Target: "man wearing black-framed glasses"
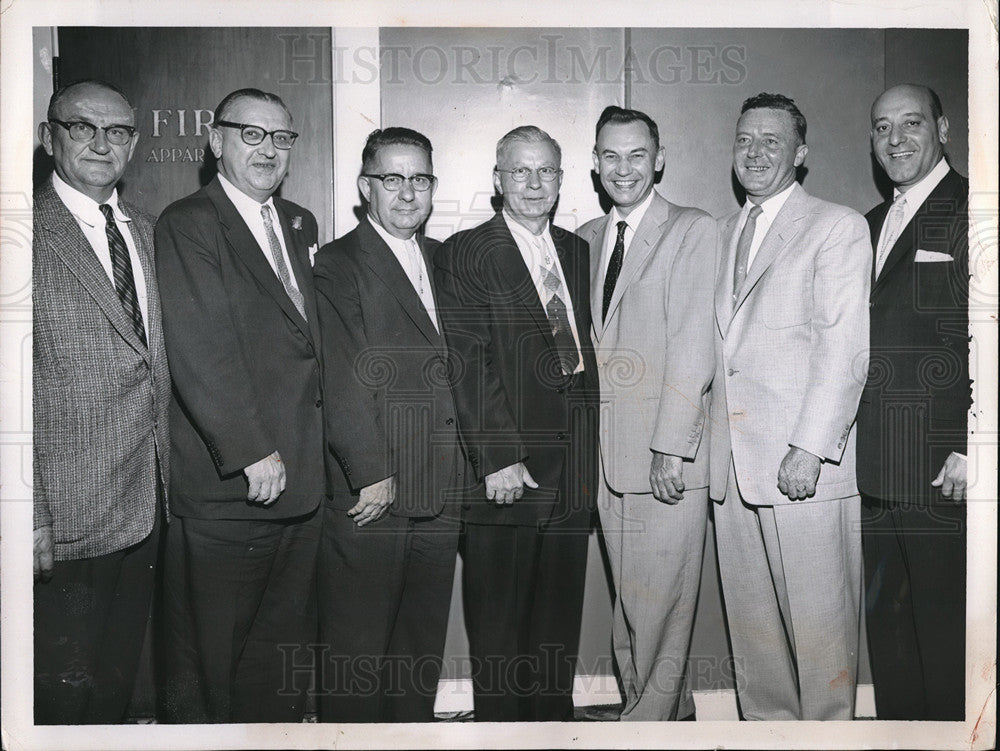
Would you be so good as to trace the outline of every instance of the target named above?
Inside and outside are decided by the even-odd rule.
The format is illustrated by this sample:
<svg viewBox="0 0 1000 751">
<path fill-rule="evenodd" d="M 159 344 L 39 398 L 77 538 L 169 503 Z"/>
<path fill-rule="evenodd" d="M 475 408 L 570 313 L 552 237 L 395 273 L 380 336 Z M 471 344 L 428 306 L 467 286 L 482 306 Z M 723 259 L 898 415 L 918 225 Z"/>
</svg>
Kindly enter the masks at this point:
<svg viewBox="0 0 1000 751">
<path fill-rule="evenodd" d="M 123 722 L 128 707 L 150 613 L 168 467 L 167 410 L 170 388 L 153 257 L 153 218 L 120 198 L 117 186 L 136 147 L 134 111 L 125 94 L 101 81 L 81 81 L 62 88 L 51 97 L 46 120 L 39 125 L 39 140 L 54 162 L 55 172 L 35 192 L 33 228 L 34 608 L 35 724 L 106 724 Z"/>
<path fill-rule="evenodd" d="M 166 208 L 156 227 L 157 267 L 164 284 L 164 326 L 174 385 L 170 424 L 177 469 L 171 480 L 172 520 L 165 545 L 163 610 L 161 618 L 159 720 L 169 722 L 298 722 L 305 711 L 305 694 L 285 686 L 285 652 L 315 641 L 315 566 L 321 518 L 317 508 L 326 491 L 319 333 L 309 258 L 317 243 L 317 221 L 307 209 L 275 196 L 287 172 L 294 138 L 291 114 L 278 96 L 255 89 L 241 89 L 226 96 L 218 107 L 208 141 L 218 164 L 218 176 L 202 189 Z"/>
<path fill-rule="evenodd" d="M 354 415 L 351 435 L 355 448 L 380 467 L 371 485 L 361 480 L 353 461 L 346 462 L 355 475 L 335 471 L 326 504 L 319 566 L 320 642 L 327 646 L 317 694 L 321 722 L 429 722 L 434 720 L 434 705 L 446 636 L 458 540 L 458 518 L 451 500 L 462 468 L 453 397 L 445 374 L 447 353 L 437 310 L 436 288 L 429 271 L 438 242 L 422 235 L 436 187 L 429 140 L 421 133 L 401 126 L 372 131 L 362 152 L 362 168 L 357 184 L 368 211 L 355 230 L 319 250 L 314 271 L 325 358 L 326 393 L 338 395 L 329 401 L 330 434 L 339 432 L 332 420 L 344 411 Z M 360 394 L 346 390 L 360 385 Z"/>
</svg>

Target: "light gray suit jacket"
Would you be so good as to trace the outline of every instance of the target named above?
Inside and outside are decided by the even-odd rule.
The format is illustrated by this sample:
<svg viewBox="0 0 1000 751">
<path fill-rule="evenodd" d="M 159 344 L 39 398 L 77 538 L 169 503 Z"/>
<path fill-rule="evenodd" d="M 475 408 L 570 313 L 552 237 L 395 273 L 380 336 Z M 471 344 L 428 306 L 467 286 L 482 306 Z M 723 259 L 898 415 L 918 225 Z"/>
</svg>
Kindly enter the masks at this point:
<svg viewBox="0 0 1000 751">
<path fill-rule="evenodd" d="M 606 260 L 602 259 L 607 233 L 617 231 L 607 215 L 586 223 L 577 233 L 590 244 L 592 333 L 599 369 L 601 393 L 600 443 L 606 482 L 618 493 L 650 493 L 649 472 L 653 450 L 685 458 L 683 477 L 687 489 L 708 485 L 708 445 L 701 439 L 709 405 L 708 391 L 714 372 L 712 310 L 713 278 L 712 272 L 716 243 L 716 222 L 702 210 L 674 205 L 655 192 L 630 244 L 604 321 L 602 315 Z"/>
<path fill-rule="evenodd" d="M 130 229 L 140 258 L 147 289 L 147 349 L 137 337 L 108 276 L 75 220 L 53 189 L 49 180 L 33 196 L 33 332 L 34 526 L 52 525 L 56 560 L 87 558 L 120 550 L 146 538 L 155 520 L 158 481 L 166 488 L 169 449 L 167 411 L 170 395 L 170 382 L 160 320 L 160 300 L 154 272 L 152 218 L 122 200 L 121 208 L 131 219 Z"/>
<path fill-rule="evenodd" d="M 711 433 L 711 496 L 720 501 L 725 495 L 731 456 L 742 496 L 751 505 L 771 505 L 791 502 L 777 489 L 777 472 L 791 445 L 823 458 L 814 502 L 856 495 L 854 421 L 868 369 L 869 327 L 868 303 L 872 254 L 866 221 L 850 208 L 817 199 L 796 185 L 772 224 L 751 265 L 739 297 L 733 301 L 732 284 L 740 211 L 720 220 L 715 303 L 716 375 L 713 385 Z"/>
</svg>

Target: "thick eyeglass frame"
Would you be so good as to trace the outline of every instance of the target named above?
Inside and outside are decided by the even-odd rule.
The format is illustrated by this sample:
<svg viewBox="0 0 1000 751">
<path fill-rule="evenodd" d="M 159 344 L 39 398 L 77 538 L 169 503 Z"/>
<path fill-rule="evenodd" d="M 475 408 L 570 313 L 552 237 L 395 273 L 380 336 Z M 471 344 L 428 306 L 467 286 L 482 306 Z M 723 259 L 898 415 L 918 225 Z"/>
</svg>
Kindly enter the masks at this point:
<svg viewBox="0 0 1000 751">
<path fill-rule="evenodd" d="M 269 132 L 259 125 L 240 123 L 223 120 L 217 120 L 212 125 L 230 128 L 239 129 L 241 138 L 245 144 L 252 146 L 260 145 L 269 135 L 275 148 L 283 150 L 291 149 L 299 134 L 293 131 L 280 129 Z M 248 136 L 248 130 L 259 132 L 261 137 L 257 140 L 252 136 Z M 286 144 L 284 138 L 289 139 Z"/>
<path fill-rule="evenodd" d="M 88 143 L 94 139 L 98 130 L 102 130 L 108 143 L 119 146 L 128 144 L 134 136 L 137 130 L 135 127 L 123 124 L 114 124 L 107 126 L 98 126 L 84 120 L 65 121 L 53 118 L 49 118 L 47 122 L 56 124 L 66 129 L 72 141 L 83 143 Z"/>
<path fill-rule="evenodd" d="M 494 168 L 496 172 L 500 172 L 510 174 L 512 180 L 519 183 L 527 181 L 532 173 L 536 173 L 541 181 L 546 182 L 552 182 L 564 171 L 560 169 L 544 166 L 536 169 L 532 169 L 527 167 L 520 167 L 512 169 L 502 169 L 498 167 Z"/>
<path fill-rule="evenodd" d="M 397 173 L 386 173 L 382 174 L 366 173 L 362 173 L 361 176 L 367 178 L 379 179 L 386 190 L 392 192 L 397 192 L 402 188 L 404 181 L 408 181 L 412 189 L 417 192 L 424 192 L 428 190 L 435 184 L 437 180 L 436 176 L 428 174 L 420 173 L 407 177 Z"/>
</svg>

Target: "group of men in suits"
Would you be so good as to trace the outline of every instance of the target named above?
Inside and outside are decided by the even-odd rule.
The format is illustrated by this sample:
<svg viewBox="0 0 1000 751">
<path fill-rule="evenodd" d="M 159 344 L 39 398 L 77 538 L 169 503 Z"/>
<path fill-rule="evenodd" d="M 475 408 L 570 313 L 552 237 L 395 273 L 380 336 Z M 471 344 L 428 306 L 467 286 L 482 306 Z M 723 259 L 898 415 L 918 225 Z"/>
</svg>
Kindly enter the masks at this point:
<svg viewBox="0 0 1000 751">
<path fill-rule="evenodd" d="M 559 143 L 534 125 L 515 128 L 497 142 L 493 182 L 501 206 L 493 218 L 440 244 L 422 235 L 436 188 L 430 140 L 410 128 L 387 127 L 368 136 L 357 184 L 367 212 L 355 230 L 318 250 L 317 222 L 308 210 L 277 196 L 298 134 L 282 99 L 257 89 L 238 89 L 220 102 L 208 139 L 219 173 L 207 186 L 167 207 L 156 223 L 117 196 L 116 186 L 137 144 L 134 115 L 126 95 L 106 83 L 86 80 L 55 92 L 39 134 L 56 172 L 36 193 L 34 230 L 35 584 L 35 710 L 37 723 L 121 722 L 127 710 L 159 565 L 163 579 L 156 620 L 158 716 L 164 722 L 297 722 L 312 690 L 323 722 L 413 722 L 433 720 L 457 551 L 463 556 L 463 591 L 477 721 L 571 720 L 590 523 L 598 511 L 615 591 L 613 647 L 624 696 L 623 720 L 695 719 L 687 666 L 707 521 L 712 512 L 742 715 L 748 719 L 848 719 L 853 716 L 864 558 L 870 648 L 879 717 L 959 719 L 963 715 L 965 418 L 968 403 L 966 184 L 942 159 L 949 126 L 933 91 L 913 85 L 889 89 L 872 106 L 872 149 L 902 198 L 862 216 L 806 194 L 795 177 L 807 154 L 805 117 L 787 97 L 763 93 L 744 102 L 733 144 L 733 170 L 748 199 L 742 209 L 716 223 L 706 212 L 669 203 L 653 188 L 665 160 L 656 123 L 643 112 L 608 106 L 596 125 L 593 166 L 613 208 L 574 234 L 550 222 L 563 177 Z"/>
</svg>

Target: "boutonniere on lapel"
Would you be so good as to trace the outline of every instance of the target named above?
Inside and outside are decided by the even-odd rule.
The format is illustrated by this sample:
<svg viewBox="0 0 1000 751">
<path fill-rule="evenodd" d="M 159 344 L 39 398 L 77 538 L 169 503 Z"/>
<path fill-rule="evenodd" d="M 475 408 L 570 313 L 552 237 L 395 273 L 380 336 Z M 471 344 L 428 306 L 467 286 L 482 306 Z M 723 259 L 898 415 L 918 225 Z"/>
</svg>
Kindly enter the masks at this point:
<svg viewBox="0 0 1000 751">
<path fill-rule="evenodd" d="M 318 243 L 313 243 L 308 249 L 308 254 L 310 266 L 315 266 L 315 257 L 318 252 Z"/>
<path fill-rule="evenodd" d="M 302 216 L 294 216 L 292 222 L 292 230 L 302 230 Z"/>
</svg>

